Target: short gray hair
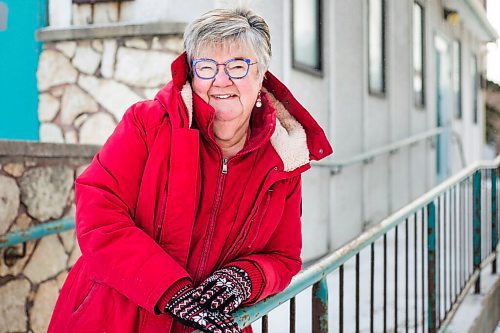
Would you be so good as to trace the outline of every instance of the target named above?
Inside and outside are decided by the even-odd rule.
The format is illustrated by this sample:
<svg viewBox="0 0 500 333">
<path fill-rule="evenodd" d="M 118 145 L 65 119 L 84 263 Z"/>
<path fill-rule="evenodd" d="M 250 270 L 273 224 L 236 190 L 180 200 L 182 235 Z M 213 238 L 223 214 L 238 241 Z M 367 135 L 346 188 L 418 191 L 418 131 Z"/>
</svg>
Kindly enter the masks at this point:
<svg viewBox="0 0 500 333">
<path fill-rule="evenodd" d="M 255 53 L 257 57 L 259 73 L 262 77 L 269 67 L 272 52 L 271 51 L 270 32 L 267 24 L 262 17 L 247 9 L 237 8 L 235 9 L 217 9 L 209 11 L 188 25 L 184 34 L 184 46 L 186 51 L 189 64 L 191 64 L 193 58 L 199 55 L 202 48 L 209 47 L 220 47 L 220 44 L 230 47 L 233 45 L 243 45 Z"/>
</svg>

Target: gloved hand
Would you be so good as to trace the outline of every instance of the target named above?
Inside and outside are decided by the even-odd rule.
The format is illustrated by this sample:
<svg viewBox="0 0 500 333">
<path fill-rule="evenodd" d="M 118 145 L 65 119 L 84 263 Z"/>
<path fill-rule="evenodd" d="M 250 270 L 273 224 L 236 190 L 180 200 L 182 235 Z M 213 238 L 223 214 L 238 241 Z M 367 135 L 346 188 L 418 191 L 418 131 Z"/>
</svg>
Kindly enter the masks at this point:
<svg viewBox="0 0 500 333">
<path fill-rule="evenodd" d="M 250 298 L 252 291 L 252 284 L 248 273 L 238 267 L 230 266 L 216 271 L 199 286 L 195 290 L 194 296 L 199 299 L 199 303 L 209 309 L 217 310 L 227 315 L 231 313 L 243 302 Z"/>
<path fill-rule="evenodd" d="M 189 285 L 184 287 L 172 297 L 165 307 L 165 312 L 171 314 L 175 319 L 184 324 L 204 332 L 217 333 L 241 333 L 241 331 L 231 316 L 217 312 L 209 311 L 198 303 L 193 295 L 194 289 Z"/>
</svg>

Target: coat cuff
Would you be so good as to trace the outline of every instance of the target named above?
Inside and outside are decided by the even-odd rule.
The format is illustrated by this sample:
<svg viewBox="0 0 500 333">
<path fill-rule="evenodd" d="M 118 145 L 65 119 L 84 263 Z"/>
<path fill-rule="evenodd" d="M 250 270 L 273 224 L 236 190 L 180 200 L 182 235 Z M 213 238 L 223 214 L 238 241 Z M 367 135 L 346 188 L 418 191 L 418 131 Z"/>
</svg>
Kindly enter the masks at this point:
<svg viewBox="0 0 500 333">
<path fill-rule="evenodd" d="M 259 268 L 253 263 L 249 261 L 243 261 L 243 260 L 228 264 L 227 266 L 235 266 L 244 270 L 248 274 L 252 284 L 252 292 L 250 298 L 242 303 L 244 305 L 248 305 L 253 303 L 258 300 L 263 291 L 264 283 L 264 278 Z"/>
<path fill-rule="evenodd" d="M 160 313 L 165 313 L 165 308 L 174 295 L 176 294 L 184 287 L 192 284 L 190 280 L 186 278 L 182 278 L 177 281 L 167 289 L 167 290 L 162 296 L 158 302 L 157 307 Z"/>
</svg>

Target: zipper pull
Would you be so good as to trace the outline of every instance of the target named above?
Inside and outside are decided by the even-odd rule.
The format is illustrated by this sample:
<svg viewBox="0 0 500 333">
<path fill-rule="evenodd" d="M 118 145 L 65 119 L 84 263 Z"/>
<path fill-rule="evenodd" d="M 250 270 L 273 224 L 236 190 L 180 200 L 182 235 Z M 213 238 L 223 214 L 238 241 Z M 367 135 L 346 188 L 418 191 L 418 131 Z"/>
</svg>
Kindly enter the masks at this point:
<svg viewBox="0 0 500 333">
<path fill-rule="evenodd" d="M 222 168 L 222 172 L 223 174 L 227 174 L 228 170 L 228 160 L 227 158 L 223 158 Z"/>
</svg>

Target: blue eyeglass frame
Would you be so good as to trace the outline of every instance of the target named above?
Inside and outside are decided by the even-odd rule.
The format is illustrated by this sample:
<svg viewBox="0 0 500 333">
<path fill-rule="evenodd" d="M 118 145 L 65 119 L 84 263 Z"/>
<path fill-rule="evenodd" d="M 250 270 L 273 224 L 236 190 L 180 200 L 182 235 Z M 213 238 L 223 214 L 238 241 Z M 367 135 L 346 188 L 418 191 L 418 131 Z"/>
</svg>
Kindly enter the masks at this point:
<svg viewBox="0 0 500 333">
<path fill-rule="evenodd" d="M 223 63 L 218 63 L 214 60 L 209 58 L 201 58 L 199 59 L 193 59 L 192 62 L 192 67 L 195 74 L 199 79 L 204 80 L 212 80 L 215 78 L 219 71 L 219 67 L 220 65 L 224 65 L 224 71 L 228 76 L 231 79 L 241 79 L 245 78 L 248 74 L 251 65 L 257 64 L 259 62 L 253 62 L 253 64 L 249 58 L 232 58 Z M 229 74 L 227 70 L 227 64 L 231 62 L 238 60 L 242 60 L 246 62 L 248 66 L 245 75 L 241 77 L 234 77 Z M 214 75 L 210 78 L 204 78 L 199 76 L 196 70 L 196 69 L 195 65 L 200 62 L 203 62 L 201 61 L 206 61 L 214 63 L 216 66 L 216 70 Z"/>
</svg>

